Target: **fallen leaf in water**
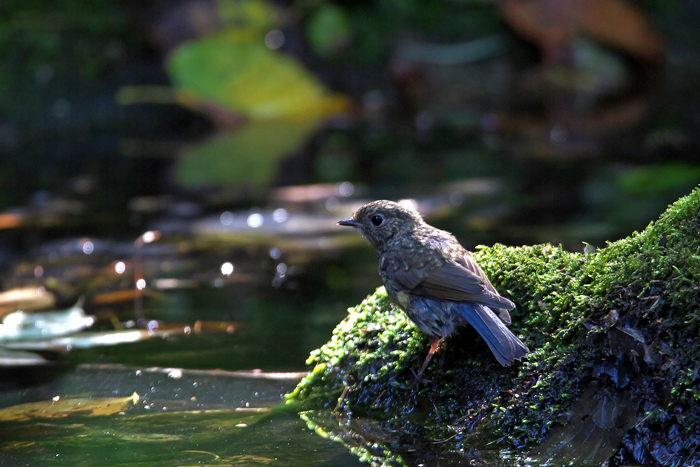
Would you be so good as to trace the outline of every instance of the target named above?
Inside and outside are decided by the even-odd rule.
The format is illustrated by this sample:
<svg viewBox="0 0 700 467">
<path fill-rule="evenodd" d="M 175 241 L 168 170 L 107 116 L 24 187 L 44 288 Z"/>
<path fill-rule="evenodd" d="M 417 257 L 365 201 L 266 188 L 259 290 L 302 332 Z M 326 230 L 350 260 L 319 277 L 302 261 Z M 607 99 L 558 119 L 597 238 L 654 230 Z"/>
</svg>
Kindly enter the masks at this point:
<svg viewBox="0 0 700 467">
<path fill-rule="evenodd" d="M 195 334 L 206 333 L 219 333 L 224 332 L 230 334 L 234 332 L 240 325 L 238 323 L 227 321 L 196 321 L 193 327 L 193 331 Z"/>
<path fill-rule="evenodd" d="M 95 332 L 82 332 L 71 335 L 32 339 L 15 340 L 2 343 L 6 349 L 17 349 L 39 351 L 66 352 L 75 349 L 82 349 L 138 342 L 158 338 L 187 335 L 192 333 L 196 334 L 209 333 L 224 333 L 231 334 L 241 327 L 239 323 L 228 321 L 198 321 L 191 325 L 178 323 L 174 324 L 167 324 L 151 320 L 148 330 L 142 329 L 119 330 Z"/>
<path fill-rule="evenodd" d="M 20 309 L 27 311 L 49 308 L 55 304 L 55 299 L 53 295 L 44 288 L 34 286 L 14 289 L 0 293 L 0 316 L 14 312 Z"/>
<path fill-rule="evenodd" d="M 51 339 L 35 340 L 23 340 L 5 343 L 5 348 L 43 351 L 66 352 L 73 349 L 98 347 L 108 345 L 114 345 L 135 342 L 150 339 L 157 336 L 163 336 L 171 334 L 173 332 L 158 332 L 143 330 L 116 330 L 118 331 L 98 332 L 83 332 L 72 336 L 56 337 Z"/>
<path fill-rule="evenodd" d="M 236 455 L 238 456 L 233 456 L 226 459 L 233 465 L 239 465 L 248 466 L 258 464 L 269 465 L 278 464 L 277 458 L 272 458 L 259 456 L 247 455 Z"/>
<path fill-rule="evenodd" d="M 75 305 L 67 310 L 53 311 L 48 311 L 37 313 L 27 313 L 23 311 L 16 311 L 5 316 L 0 327 L 0 340 L 7 340 L 49 338 L 63 335 L 78 331 L 90 326 L 94 323 L 94 317 L 86 315 L 82 307 L 82 299 Z"/>
<path fill-rule="evenodd" d="M 167 299 L 163 294 L 148 288 L 141 290 L 132 287 L 127 289 L 118 290 L 96 294 L 90 300 L 90 304 L 94 306 L 98 306 L 119 303 L 129 301 L 133 301 L 137 296 L 154 298 L 162 300 Z"/>
<path fill-rule="evenodd" d="M 118 303 L 128 301 L 133 301 L 137 295 L 143 295 L 145 291 L 138 291 L 134 288 L 128 288 L 130 289 L 125 289 L 101 293 L 93 296 L 90 300 L 90 305 L 97 306 Z"/>
<path fill-rule="evenodd" d="M 22 404 L 0 409 L 0 421 L 25 421 L 33 419 L 61 418 L 71 415 L 89 416 L 89 417 L 113 415 L 124 411 L 133 406 L 139 400 L 139 396 L 135 391 L 131 396 L 122 398 L 92 398 L 62 399 Z"/>
<path fill-rule="evenodd" d="M 49 363 L 45 358 L 38 354 L 31 352 L 16 350 L 12 350 L 0 348 L 0 367 L 34 366 L 37 365 L 45 365 Z"/>
</svg>

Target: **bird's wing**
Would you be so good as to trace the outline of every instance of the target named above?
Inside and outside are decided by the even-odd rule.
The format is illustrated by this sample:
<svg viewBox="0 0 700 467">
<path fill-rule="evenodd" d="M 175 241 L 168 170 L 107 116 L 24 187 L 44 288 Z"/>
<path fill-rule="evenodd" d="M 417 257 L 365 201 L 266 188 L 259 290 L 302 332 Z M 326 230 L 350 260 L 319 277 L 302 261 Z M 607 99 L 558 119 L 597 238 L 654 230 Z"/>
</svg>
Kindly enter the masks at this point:
<svg viewBox="0 0 700 467">
<path fill-rule="evenodd" d="M 409 290 L 410 294 L 432 299 L 462 302 L 473 302 L 498 309 L 509 310 L 515 307 L 513 302 L 499 295 L 471 255 L 467 252 L 458 262 L 445 263 L 430 271 L 414 271 L 415 274 L 421 276 L 423 280 L 415 281 L 415 285 Z M 505 315 L 509 317 L 506 310 Z"/>
</svg>

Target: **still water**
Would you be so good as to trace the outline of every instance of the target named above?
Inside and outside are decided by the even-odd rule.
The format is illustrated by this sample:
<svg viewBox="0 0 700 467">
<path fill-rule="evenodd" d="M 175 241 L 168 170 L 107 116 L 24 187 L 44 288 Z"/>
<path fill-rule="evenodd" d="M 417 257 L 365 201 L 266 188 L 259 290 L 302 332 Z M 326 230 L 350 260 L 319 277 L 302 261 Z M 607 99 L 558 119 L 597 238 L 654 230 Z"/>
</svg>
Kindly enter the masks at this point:
<svg viewBox="0 0 700 467">
<path fill-rule="evenodd" d="M 358 235 L 335 225 L 368 199 L 413 199 L 429 223 L 454 233 L 465 247 L 500 242 L 509 245 L 553 243 L 572 251 L 601 246 L 642 229 L 668 205 L 700 183 L 697 70 L 670 60 L 666 73 L 603 97 L 575 89 L 520 90 L 522 76 L 499 56 L 484 62 L 451 65 L 419 64 L 420 86 L 402 74 L 391 83 L 357 71 L 334 81 L 355 79 L 363 85 L 342 97 L 321 94 L 331 115 L 313 115 L 291 122 L 257 121 L 241 127 L 240 117 L 215 108 L 143 104 L 131 85 L 167 81 L 166 77 L 126 54 L 115 72 L 100 80 L 64 76 L 46 64 L 33 73 L 36 82 L 25 91 L 39 110 L 21 106 L 0 128 L 3 163 L 0 169 L 0 258 L 3 291 L 0 307 L 4 321 L 0 345 L 0 465 L 84 465 L 222 465 L 355 466 L 364 464 L 343 446 L 314 433 L 299 416 L 280 405 L 306 369 L 308 353 L 324 344 L 348 310 L 380 285 L 374 254 Z M 224 49 L 244 61 L 262 55 L 282 75 L 291 65 L 270 51 Z M 489 452 L 483 457 L 509 465 L 524 462 L 507 453 Z M 316 92 L 320 86 L 303 72 L 291 84 Z M 413 52 L 419 47 L 410 42 L 401 46 Z M 32 312 L 57 312 L 39 319 Z M 232 46 L 224 40 L 211 50 Z"/>
</svg>

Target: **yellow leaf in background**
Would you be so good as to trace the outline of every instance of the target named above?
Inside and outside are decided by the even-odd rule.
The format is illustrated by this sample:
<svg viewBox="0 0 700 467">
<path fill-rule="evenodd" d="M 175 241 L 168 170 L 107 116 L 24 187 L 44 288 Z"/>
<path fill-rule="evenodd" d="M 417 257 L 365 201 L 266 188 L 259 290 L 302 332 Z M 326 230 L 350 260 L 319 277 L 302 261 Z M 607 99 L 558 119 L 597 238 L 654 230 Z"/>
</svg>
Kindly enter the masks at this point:
<svg viewBox="0 0 700 467">
<path fill-rule="evenodd" d="M 175 49 L 169 58 L 168 69 L 180 96 L 187 96 L 184 104 L 198 109 L 198 101 L 215 103 L 227 109 L 241 113 L 251 120 L 267 121 L 281 119 L 303 119 L 315 116 L 328 116 L 348 110 L 351 106 L 348 99 L 331 93 L 310 73 L 292 58 L 270 49 L 261 41 L 241 43 L 230 33 L 223 32 L 217 35 L 207 37 L 186 43 Z"/>
<path fill-rule="evenodd" d="M 123 398 L 94 398 L 60 399 L 56 401 L 45 401 L 22 404 L 0 409 L 0 421 L 25 421 L 33 419 L 41 419 L 62 418 L 70 415 L 91 416 L 109 416 L 125 411 L 140 399 L 135 391 L 131 396 Z"/>
</svg>

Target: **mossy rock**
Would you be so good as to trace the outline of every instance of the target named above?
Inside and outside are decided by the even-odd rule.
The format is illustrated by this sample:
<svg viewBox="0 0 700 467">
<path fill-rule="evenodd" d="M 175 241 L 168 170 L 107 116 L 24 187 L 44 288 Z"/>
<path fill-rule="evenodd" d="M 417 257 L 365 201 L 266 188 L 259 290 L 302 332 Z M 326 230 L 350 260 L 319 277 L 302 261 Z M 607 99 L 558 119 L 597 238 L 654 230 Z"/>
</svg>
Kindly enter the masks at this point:
<svg viewBox="0 0 700 467">
<path fill-rule="evenodd" d="M 287 399 L 319 433 L 339 439 L 374 465 L 434 464 L 438 459 L 478 462 L 494 450 L 508 450 L 512 456 L 551 459 L 554 464 L 599 465 L 614 456 L 619 462 L 649 465 L 700 465 L 700 306 L 700 188 L 674 204 L 645 230 L 590 254 L 574 253 L 549 245 L 480 248 L 475 256 L 497 289 L 516 303 L 511 328 L 533 351 L 519 366 L 500 367 L 476 332 L 468 328 L 447 342 L 447 348 L 434 358 L 421 385 L 413 385 L 415 374 L 428 350 L 428 340 L 388 298 L 382 287 L 349 312 L 327 344 L 312 353 L 307 362 L 315 367 Z"/>
</svg>

